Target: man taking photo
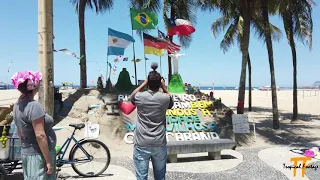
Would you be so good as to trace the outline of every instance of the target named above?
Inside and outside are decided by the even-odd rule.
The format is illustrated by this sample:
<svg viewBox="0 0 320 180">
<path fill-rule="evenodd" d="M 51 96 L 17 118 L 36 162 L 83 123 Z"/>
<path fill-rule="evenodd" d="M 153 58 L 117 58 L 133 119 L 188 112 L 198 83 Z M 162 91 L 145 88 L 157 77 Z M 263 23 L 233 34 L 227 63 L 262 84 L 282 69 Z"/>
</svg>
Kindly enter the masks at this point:
<svg viewBox="0 0 320 180">
<path fill-rule="evenodd" d="M 148 178 L 149 161 L 152 161 L 154 176 L 155 180 L 165 180 L 167 155 L 167 150 L 166 146 L 167 142 L 166 137 L 166 110 L 171 109 L 173 105 L 173 101 L 166 88 L 164 79 L 161 76 L 156 70 L 158 66 L 155 62 L 150 67 L 154 70 L 149 73 L 147 80 L 136 89 L 135 89 L 131 95 L 131 101 L 137 108 L 137 118 L 136 127 L 134 133 L 134 148 L 133 157 L 137 180 L 147 180 Z M 141 92 L 146 86 L 148 87 L 148 91 Z M 163 92 L 159 91 L 161 87 Z"/>
</svg>

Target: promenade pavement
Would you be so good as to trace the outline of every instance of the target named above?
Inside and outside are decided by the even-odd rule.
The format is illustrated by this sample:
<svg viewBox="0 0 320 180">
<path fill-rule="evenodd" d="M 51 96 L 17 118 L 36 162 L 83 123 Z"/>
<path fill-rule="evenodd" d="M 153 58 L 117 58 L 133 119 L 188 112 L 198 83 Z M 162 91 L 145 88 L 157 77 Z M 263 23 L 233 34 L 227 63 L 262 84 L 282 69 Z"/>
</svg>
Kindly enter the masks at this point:
<svg viewBox="0 0 320 180">
<path fill-rule="evenodd" d="M 293 176 L 293 170 L 284 168 L 283 164 L 291 165 L 290 158 L 302 156 L 289 151 L 292 147 L 285 147 L 275 146 L 277 147 L 261 148 L 252 148 L 236 150 L 237 151 L 228 150 L 222 151 L 222 160 L 209 160 L 205 158 L 205 154 L 199 154 L 197 158 L 194 155 L 190 158 L 186 158 L 185 156 L 181 156 L 178 163 L 168 164 L 166 179 L 169 180 L 210 180 L 212 179 L 219 180 L 288 180 L 286 179 L 298 180 L 302 179 L 307 180 L 320 180 L 320 169 L 306 169 L 304 178 L 301 175 L 301 169 L 297 169 L 296 177 Z M 76 175 L 70 166 L 64 166 L 59 174 L 59 180 L 79 179 L 110 180 L 135 180 L 133 161 L 131 157 L 125 156 L 119 156 L 117 157 L 112 157 L 111 163 L 109 167 L 102 177 L 88 178 L 82 178 Z M 16 173 L 8 177 L 9 180 L 22 179 L 21 173 Z M 312 165 L 320 167 L 320 161 L 313 160 L 307 163 L 312 163 Z M 153 180 L 153 175 L 152 168 L 150 165 L 149 174 L 149 179 Z M 191 158 L 194 162 L 187 160 Z"/>
</svg>

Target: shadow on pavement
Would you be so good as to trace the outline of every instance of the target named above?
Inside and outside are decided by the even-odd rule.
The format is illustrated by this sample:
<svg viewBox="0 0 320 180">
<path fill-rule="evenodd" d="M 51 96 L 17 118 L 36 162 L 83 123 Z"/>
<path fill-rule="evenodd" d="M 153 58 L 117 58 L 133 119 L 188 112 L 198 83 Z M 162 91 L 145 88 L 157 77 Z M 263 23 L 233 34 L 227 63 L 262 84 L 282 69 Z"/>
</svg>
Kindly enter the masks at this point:
<svg viewBox="0 0 320 180">
<path fill-rule="evenodd" d="M 72 176 L 64 174 L 60 175 L 59 174 L 57 180 L 72 179 L 93 179 L 99 177 L 110 177 L 115 175 L 113 174 L 103 174 L 99 176 L 94 177 L 90 177 L 76 176 Z"/>
<path fill-rule="evenodd" d="M 207 156 L 199 156 L 195 157 L 178 157 L 178 161 L 177 163 L 193 162 L 209 161 L 212 161 L 212 159 L 211 159 Z M 221 155 L 221 159 L 237 159 L 237 158 L 231 155 Z"/>
<path fill-rule="evenodd" d="M 309 130 L 316 130 L 320 128 L 320 126 L 313 126 L 308 124 L 308 122 L 320 120 L 320 116 L 316 115 L 308 114 L 299 114 L 298 119 L 301 121 L 291 121 L 292 113 L 282 112 L 284 111 L 279 111 L 280 123 L 280 130 L 274 130 L 273 127 L 272 108 L 253 107 L 251 113 L 255 113 L 253 115 L 256 127 L 256 134 L 267 142 L 272 144 L 283 145 L 307 147 L 312 147 L 317 145 L 311 142 L 320 140 L 320 137 L 310 135 Z M 251 134 L 237 134 L 235 138 L 238 146 L 245 145 L 251 145 L 254 141 L 253 126 L 250 126 Z M 245 112 L 248 113 L 248 109 L 246 107 Z"/>
</svg>

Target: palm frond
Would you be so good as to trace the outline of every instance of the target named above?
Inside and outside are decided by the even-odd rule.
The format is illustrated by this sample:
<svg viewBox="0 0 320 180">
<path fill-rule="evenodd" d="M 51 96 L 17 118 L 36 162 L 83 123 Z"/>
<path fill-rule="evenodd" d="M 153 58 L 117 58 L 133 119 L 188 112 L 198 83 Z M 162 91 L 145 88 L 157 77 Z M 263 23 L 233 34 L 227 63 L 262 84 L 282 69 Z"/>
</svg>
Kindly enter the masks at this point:
<svg viewBox="0 0 320 180">
<path fill-rule="evenodd" d="M 312 10 L 312 6 L 316 4 L 312 1 L 314 0 L 291 0 L 287 2 L 284 2 L 280 1 L 279 6 L 279 15 L 283 18 L 284 27 L 289 41 L 290 34 L 292 31 L 292 35 L 304 44 L 308 44 L 310 51 L 312 48 L 312 39 L 313 29 Z"/>
<path fill-rule="evenodd" d="M 161 9 L 161 0 L 129 0 L 130 4 L 130 8 L 134 8 L 139 10 L 143 10 L 155 13 L 159 13 Z"/>
<path fill-rule="evenodd" d="M 79 6 L 80 0 L 70 0 L 71 3 L 74 7 L 75 5 L 75 12 L 78 13 L 79 13 Z"/>
<path fill-rule="evenodd" d="M 192 40 L 192 36 L 190 35 L 188 36 L 178 36 L 179 41 L 182 47 L 187 48 L 189 48 L 191 44 Z"/>
<path fill-rule="evenodd" d="M 270 23 L 269 25 L 270 27 L 271 34 L 272 40 L 276 41 L 280 41 L 283 35 L 281 29 L 277 27 Z"/>
<path fill-rule="evenodd" d="M 230 47 L 234 45 L 234 41 L 236 38 L 238 30 L 238 23 L 239 22 L 235 21 L 231 24 L 230 24 L 229 28 L 227 30 L 221 43 L 220 42 L 220 47 L 223 51 L 225 54 L 229 49 Z"/>
<path fill-rule="evenodd" d="M 215 38 L 222 32 L 220 31 L 224 31 L 226 28 L 231 22 L 233 20 L 232 17 L 228 16 L 224 16 L 219 18 L 211 25 L 211 30 L 213 34 L 213 35 Z"/>
<path fill-rule="evenodd" d="M 258 39 L 263 41 L 264 43 L 265 41 L 265 30 L 263 20 L 260 18 L 256 17 L 251 21 L 253 21 L 252 26 L 252 27 L 255 31 L 255 35 Z M 277 27 L 270 23 L 269 22 L 270 31 L 272 40 L 277 41 L 278 41 L 282 38 L 282 34 L 281 29 Z"/>
<path fill-rule="evenodd" d="M 106 11 L 110 11 L 113 7 L 113 0 L 86 0 L 86 8 L 90 9 L 94 9 L 97 14 L 102 14 L 106 12 Z M 79 10 L 79 5 L 81 0 L 71 0 L 71 2 L 75 7 L 77 14 Z"/>
<path fill-rule="evenodd" d="M 99 14 L 99 13 L 102 14 L 106 12 L 106 11 L 110 11 L 112 9 L 114 4 L 113 0 L 87 0 L 87 4 L 90 9 L 95 9 L 96 13 Z"/>
<path fill-rule="evenodd" d="M 312 8 L 310 4 L 306 3 L 301 3 L 301 5 L 300 6 L 296 6 L 293 10 L 292 8 L 294 24 L 294 36 L 298 39 L 304 44 L 308 44 L 311 51 L 312 45 L 312 39 L 313 27 L 312 12 Z"/>
</svg>

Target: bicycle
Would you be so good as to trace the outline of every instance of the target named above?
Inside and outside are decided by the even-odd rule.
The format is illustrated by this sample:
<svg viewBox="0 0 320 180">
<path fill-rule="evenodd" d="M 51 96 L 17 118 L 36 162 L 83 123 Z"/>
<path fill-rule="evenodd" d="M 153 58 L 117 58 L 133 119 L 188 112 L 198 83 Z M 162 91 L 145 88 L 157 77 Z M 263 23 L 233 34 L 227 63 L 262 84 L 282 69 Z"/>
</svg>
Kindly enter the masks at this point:
<svg viewBox="0 0 320 180">
<path fill-rule="evenodd" d="M 108 148 L 105 144 L 98 140 L 92 139 L 84 139 L 84 138 L 79 141 L 74 137 L 75 133 L 76 130 L 80 130 L 84 128 L 86 124 L 80 123 L 82 124 L 69 124 L 69 126 L 74 128 L 74 130 L 72 134 L 64 143 L 57 153 L 57 160 L 56 164 L 58 169 L 56 170 L 60 171 L 62 166 L 66 164 L 71 164 L 71 165 L 73 169 L 78 175 L 86 177 L 93 177 L 101 175 L 108 167 L 110 163 L 111 155 L 110 157 L 110 152 Z M 99 165 L 93 169 L 89 168 L 83 168 L 85 169 L 83 170 L 79 170 L 79 169 L 76 165 L 80 164 L 81 165 L 89 163 L 96 160 L 100 160 L 101 158 L 94 157 L 94 154 L 89 153 L 89 152 L 83 147 L 87 145 L 95 149 L 102 150 L 106 153 L 107 157 L 107 159 L 101 159 L 104 164 L 103 166 Z M 64 157 L 72 140 L 73 140 L 75 144 L 73 146 L 69 154 L 69 158 L 68 160 L 64 159 Z M 76 153 L 81 153 L 79 154 L 85 155 L 85 158 L 77 158 L 75 157 Z M 95 173 L 91 170 L 99 170 Z M 87 171 L 89 172 L 84 173 L 84 170 L 89 170 Z"/>
</svg>

